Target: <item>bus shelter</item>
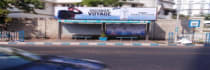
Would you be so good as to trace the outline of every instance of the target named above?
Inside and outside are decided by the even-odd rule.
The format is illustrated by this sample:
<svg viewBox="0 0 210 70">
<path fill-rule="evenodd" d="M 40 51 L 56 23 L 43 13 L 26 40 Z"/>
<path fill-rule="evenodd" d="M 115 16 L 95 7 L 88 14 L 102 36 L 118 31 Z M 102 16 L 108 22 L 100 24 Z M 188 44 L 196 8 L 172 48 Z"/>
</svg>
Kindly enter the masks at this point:
<svg viewBox="0 0 210 70">
<path fill-rule="evenodd" d="M 96 34 L 100 35 L 100 33 L 104 33 L 109 36 L 145 36 L 145 39 L 149 39 L 150 28 L 150 24 L 155 22 L 156 18 L 156 8 L 137 8 L 115 7 L 70 7 L 56 7 L 55 10 L 55 16 L 58 20 L 59 24 L 58 37 L 60 39 L 64 36 L 66 36 L 74 34 L 83 34 L 92 35 Z"/>
<path fill-rule="evenodd" d="M 82 24 L 80 25 L 87 24 L 98 24 L 102 25 L 100 27 L 101 31 L 100 29 L 101 32 L 105 32 L 106 34 L 112 36 L 110 35 L 126 36 L 124 35 L 128 36 L 129 34 L 129 36 L 133 35 L 131 36 L 135 35 L 141 35 L 145 36 L 145 39 L 147 40 L 149 39 L 150 27 L 150 23 L 151 25 L 152 21 L 118 21 L 114 20 L 116 21 L 110 20 L 68 20 L 62 19 L 64 20 L 60 19 L 62 20 L 58 20 L 59 24 L 59 28 L 58 32 L 59 30 L 58 34 L 59 32 L 58 37 L 60 39 L 62 39 L 62 32 L 63 32 L 62 28 L 64 24 Z M 135 26 L 141 25 L 141 28 L 133 29 L 136 31 L 139 31 L 137 30 L 142 29 L 140 33 L 138 34 L 137 34 L 138 32 L 136 34 L 132 34 L 132 32 L 115 32 L 113 31 L 112 33 L 112 29 L 110 30 L 109 28 L 112 28 L 110 27 L 115 25 L 119 26 L 117 25 L 123 25 L 127 26 L 127 24 L 132 25 L 134 25 L 130 28 L 134 28 L 132 27 Z M 114 28 L 117 29 L 119 28 Z M 143 33 L 142 31 L 143 29 Z"/>
</svg>

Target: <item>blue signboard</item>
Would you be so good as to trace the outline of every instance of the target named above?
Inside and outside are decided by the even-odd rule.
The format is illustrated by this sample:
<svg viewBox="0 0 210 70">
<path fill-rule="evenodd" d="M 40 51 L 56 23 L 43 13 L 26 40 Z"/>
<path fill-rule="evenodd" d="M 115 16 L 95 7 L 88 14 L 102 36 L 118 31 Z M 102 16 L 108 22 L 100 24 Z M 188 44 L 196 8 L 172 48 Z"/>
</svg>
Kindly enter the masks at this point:
<svg viewBox="0 0 210 70">
<path fill-rule="evenodd" d="M 192 28 L 200 27 L 200 20 L 190 20 L 189 23 L 189 27 Z"/>
</svg>

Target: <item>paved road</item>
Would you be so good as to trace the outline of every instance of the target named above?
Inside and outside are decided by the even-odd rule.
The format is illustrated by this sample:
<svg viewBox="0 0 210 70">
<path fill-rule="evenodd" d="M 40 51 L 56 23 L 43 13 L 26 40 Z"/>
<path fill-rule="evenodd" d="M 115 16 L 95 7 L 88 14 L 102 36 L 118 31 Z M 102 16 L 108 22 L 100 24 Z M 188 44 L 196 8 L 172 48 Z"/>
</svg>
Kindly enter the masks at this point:
<svg viewBox="0 0 210 70">
<path fill-rule="evenodd" d="M 41 54 L 47 54 L 64 56 L 68 56 L 76 58 L 86 58 L 99 60 L 104 62 L 110 66 L 112 70 L 210 70 L 210 48 L 150 48 L 126 47 L 77 47 L 79 46 L 73 47 L 69 47 L 65 46 L 65 47 L 52 46 L 48 47 L 44 46 L 37 47 L 33 46 L 29 46 L 27 47 L 17 47 L 19 48 L 36 53 Z"/>
</svg>

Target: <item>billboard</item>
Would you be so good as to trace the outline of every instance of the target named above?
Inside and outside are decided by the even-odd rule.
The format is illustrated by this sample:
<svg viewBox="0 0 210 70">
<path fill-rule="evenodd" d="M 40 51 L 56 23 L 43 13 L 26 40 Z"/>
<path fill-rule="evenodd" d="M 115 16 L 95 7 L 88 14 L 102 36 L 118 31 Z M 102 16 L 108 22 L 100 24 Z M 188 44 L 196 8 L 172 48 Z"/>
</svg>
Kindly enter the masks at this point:
<svg viewBox="0 0 210 70">
<path fill-rule="evenodd" d="M 156 8 L 121 8 L 105 7 L 55 7 L 55 17 L 58 19 L 63 19 L 80 20 L 139 20 L 137 21 L 144 20 L 156 20 Z"/>
<path fill-rule="evenodd" d="M 109 35 L 143 35 L 143 37 L 146 33 L 146 25 L 141 24 L 143 25 L 135 24 L 107 24 L 106 27 L 107 27 L 106 30 L 106 34 Z"/>
</svg>

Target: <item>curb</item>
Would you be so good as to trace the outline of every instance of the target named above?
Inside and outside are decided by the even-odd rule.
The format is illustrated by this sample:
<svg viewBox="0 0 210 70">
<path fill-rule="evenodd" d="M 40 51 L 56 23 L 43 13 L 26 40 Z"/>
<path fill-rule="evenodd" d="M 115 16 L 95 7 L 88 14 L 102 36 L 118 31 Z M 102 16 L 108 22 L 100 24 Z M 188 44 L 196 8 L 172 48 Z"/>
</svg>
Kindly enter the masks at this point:
<svg viewBox="0 0 210 70">
<path fill-rule="evenodd" d="M 167 46 L 178 47 L 182 46 L 187 47 L 192 47 L 203 46 L 205 45 L 191 44 L 186 45 L 174 44 L 166 44 L 150 43 L 114 43 L 98 42 L 99 43 L 95 42 L 89 42 L 91 43 L 85 42 L 0 42 L 0 45 L 43 45 L 48 46 L 55 45 L 70 46 L 135 46 L 133 47 L 144 46 L 154 47 L 163 46 Z"/>
</svg>

